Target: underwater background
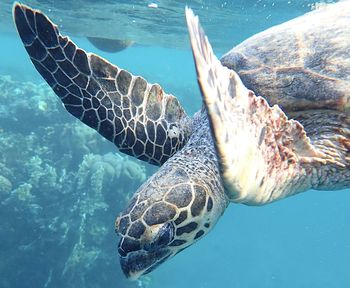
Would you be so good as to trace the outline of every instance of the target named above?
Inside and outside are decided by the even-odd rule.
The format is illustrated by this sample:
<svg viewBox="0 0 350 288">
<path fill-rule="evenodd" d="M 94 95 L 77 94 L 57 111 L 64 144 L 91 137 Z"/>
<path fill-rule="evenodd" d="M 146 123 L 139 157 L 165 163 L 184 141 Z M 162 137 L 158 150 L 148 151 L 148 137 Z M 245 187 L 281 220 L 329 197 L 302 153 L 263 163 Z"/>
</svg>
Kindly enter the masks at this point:
<svg viewBox="0 0 350 288">
<path fill-rule="evenodd" d="M 299 287 L 350 288 L 350 191 L 311 191 L 262 207 L 252 207 L 231 204 L 210 234 L 138 281 L 130 282 L 122 275 L 117 252 L 118 237 L 114 231 L 114 221 L 133 193 L 157 168 L 119 153 L 113 145 L 65 111 L 57 97 L 33 67 L 14 28 L 11 17 L 12 1 L 0 0 L 0 251 L 0 288 L 35 287 L 155 287 L 187 287 L 292 288 Z M 192 114 L 202 106 L 187 35 L 183 10 L 187 3 L 198 15 L 218 56 L 251 35 L 268 27 L 288 20 L 330 2 L 249 0 L 221 1 L 154 1 L 158 8 L 150 8 L 151 1 L 28 0 L 23 3 L 42 10 L 61 27 L 61 32 L 70 36 L 80 47 L 103 56 L 115 64 L 162 86 L 166 92 L 176 95 L 188 113 Z M 99 50 L 86 40 L 86 36 L 133 40 L 135 44 L 118 53 L 107 53 Z"/>
</svg>

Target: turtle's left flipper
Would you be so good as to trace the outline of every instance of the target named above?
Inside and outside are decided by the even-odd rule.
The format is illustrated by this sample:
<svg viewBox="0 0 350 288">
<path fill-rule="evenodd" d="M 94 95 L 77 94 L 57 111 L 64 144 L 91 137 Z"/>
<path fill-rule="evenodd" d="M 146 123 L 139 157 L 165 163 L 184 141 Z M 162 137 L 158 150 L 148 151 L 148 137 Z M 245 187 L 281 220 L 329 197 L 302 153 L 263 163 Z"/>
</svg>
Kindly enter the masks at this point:
<svg viewBox="0 0 350 288">
<path fill-rule="evenodd" d="M 161 165 L 174 154 L 184 146 L 191 134 L 191 121 L 178 101 L 174 96 L 166 94 L 158 84 L 151 84 L 141 77 L 133 75 L 127 71 L 116 66 L 99 56 L 79 48 L 67 37 L 61 35 L 57 27 L 41 12 L 15 2 L 13 9 L 14 20 L 19 34 L 32 62 L 38 71 L 59 97 L 67 111 L 95 130 L 118 147 L 120 151 L 153 164 Z"/>
<path fill-rule="evenodd" d="M 313 182 L 318 181 L 314 177 L 314 169 L 330 160 L 328 156 L 313 146 L 306 134 L 303 127 L 298 121 L 289 120 L 278 106 L 270 107 L 264 98 L 258 97 L 244 86 L 239 77 L 235 72 L 223 66 L 213 53 L 211 46 L 200 25 L 198 19 L 190 9 L 186 9 L 186 15 L 192 49 L 196 66 L 198 80 L 207 110 L 218 155 L 222 176 L 228 197 L 234 202 L 239 202 L 251 205 L 260 205 L 286 197 L 313 187 Z"/>
</svg>

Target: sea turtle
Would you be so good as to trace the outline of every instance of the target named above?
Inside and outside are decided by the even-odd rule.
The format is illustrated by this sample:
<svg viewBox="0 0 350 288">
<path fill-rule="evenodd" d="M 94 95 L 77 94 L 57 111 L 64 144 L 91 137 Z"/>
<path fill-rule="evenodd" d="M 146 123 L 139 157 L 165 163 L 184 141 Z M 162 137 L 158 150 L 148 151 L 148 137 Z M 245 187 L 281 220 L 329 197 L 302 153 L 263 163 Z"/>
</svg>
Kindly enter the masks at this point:
<svg viewBox="0 0 350 288">
<path fill-rule="evenodd" d="M 231 50 L 219 61 L 215 56 L 198 20 L 190 9 L 186 9 L 186 16 L 199 84 L 204 102 L 203 108 L 190 119 L 174 96 L 166 94 L 158 84 L 150 84 L 144 79 L 115 66 L 98 56 L 81 50 L 67 37 L 60 35 L 57 27 L 41 12 L 16 3 L 13 12 L 18 32 L 35 67 L 52 88 L 70 113 L 114 143 L 120 151 L 161 167 L 134 195 L 127 207 L 116 220 L 116 230 L 121 236 L 118 249 L 122 268 L 127 277 L 136 278 L 151 271 L 162 263 L 207 234 L 214 226 L 230 202 L 252 205 L 263 205 L 309 189 L 330 190 L 350 187 L 350 136 L 349 101 L 350 81 L 350 1 L 330 5 L 327 9 L 314 11 L 256 35 Z M 265 97 L 256 96 L 253 91 Z"/>
</svg>

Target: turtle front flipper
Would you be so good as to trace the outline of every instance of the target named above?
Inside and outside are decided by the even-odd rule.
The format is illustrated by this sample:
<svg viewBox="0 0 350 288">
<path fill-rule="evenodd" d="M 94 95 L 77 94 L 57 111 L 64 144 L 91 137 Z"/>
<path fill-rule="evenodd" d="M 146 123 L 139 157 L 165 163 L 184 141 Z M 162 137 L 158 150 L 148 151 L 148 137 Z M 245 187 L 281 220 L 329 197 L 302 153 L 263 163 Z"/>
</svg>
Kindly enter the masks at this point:
<svg viewBox="0 0 350 288">
<path fill-rule="evenodd" d="M 34 66 L 59 97 L 68 111 L 87 125 L 98 131 L 102 136 L 111 141 L 123 152 L 153 164 L 161 165 L 177 151 L 183 147 L 191 133 L 191 122 L 176 98 L 171 95 L 166 94 L 158 84 L 149 84 L 142 77 L 134 76 L 128 72 L 113 65 L 104 59 L 92 53 L 87 53 L 78 47 L 67 37 L 60 35 L 57 27 L 41 12 L 20 4 L 16 3 L 13 9 L 14 20 L 19 34 Z"/>
<path fill-rule="evenodd" d="M 282 110 L 277 106 L 270 107 L 264 98 L 258 97 L 243 85 L 238 75 L 234 71 L 222 66 L 214 54 L 208 40 L 192 10 L 186 8 L 186 16 L 199 84 L 210 121 L 211 129 L 217 151 L 222 177 L 227 195 L 231 201 L 254 205 L 262 205 L 308 189 L 313 187 L 313 182 L 317 182 L 317 168 L 331 161 L 331 157 L 314 147 L 307 136 L 302 125 L 297 121 L 288 119 Z"/>
</svg>

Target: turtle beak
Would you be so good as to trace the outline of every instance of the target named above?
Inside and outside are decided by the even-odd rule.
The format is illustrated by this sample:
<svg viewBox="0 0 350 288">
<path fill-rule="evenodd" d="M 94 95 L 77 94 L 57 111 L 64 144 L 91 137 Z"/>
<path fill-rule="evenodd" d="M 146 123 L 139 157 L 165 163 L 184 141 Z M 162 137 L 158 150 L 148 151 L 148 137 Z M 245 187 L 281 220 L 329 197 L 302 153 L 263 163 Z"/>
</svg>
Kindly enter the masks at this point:
<svg viewBox="0 0 350 288">
<path fill-rule="evenodd" d="M 121 256 L 120 259 L 121 267 L 125 276 L 131 280 L 136 280 L 141 276 L 149 273 L 170 257 L 172 253 L 171 253 L 170 249 L 166 248 L 162 248 L 152 252 L 140 250 L 140 251 L 129 252 L 125 257 Z"/>
<path fill-rule="evenodd" d="M 154 225 L 148 228 L 139 239 L 133 239 L 128 236 L 123 236 L 118 245 L 118 250 L 120 257 L 120 261 L 122 269 L 127 278 L 136 279 L 143 275 L 152 271 L 171 256 L 175 254 L 172 249 L 167 245 L 174 239 L 175 232 L 175 228 L 172 222 L 158 225 Z"/>
</svg>

